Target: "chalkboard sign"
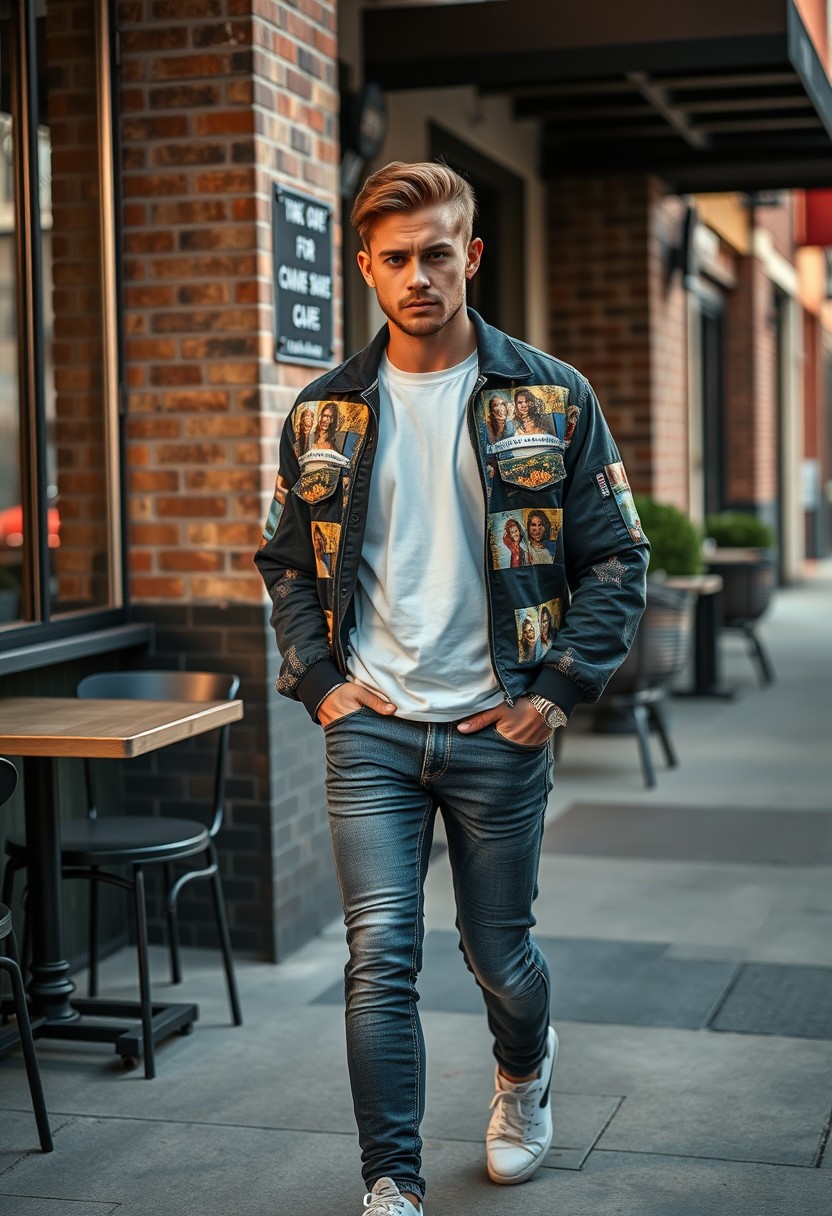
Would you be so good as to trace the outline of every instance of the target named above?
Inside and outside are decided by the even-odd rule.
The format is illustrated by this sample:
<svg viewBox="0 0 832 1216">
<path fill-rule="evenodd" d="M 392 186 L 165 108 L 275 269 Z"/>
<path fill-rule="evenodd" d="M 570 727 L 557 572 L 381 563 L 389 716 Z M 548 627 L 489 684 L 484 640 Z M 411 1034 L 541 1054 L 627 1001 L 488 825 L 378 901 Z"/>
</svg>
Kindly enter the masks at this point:
<svg viewBox="0 0 832 1216">
<path fill-rule="evenodd" d="M 275 184 L 273 203 L 273 238 L 275 290 L 275 360 L 312 365 L 332 364 L 334 352 L 332 296 L 333 292 L 332 206 Z"/>
</svg>

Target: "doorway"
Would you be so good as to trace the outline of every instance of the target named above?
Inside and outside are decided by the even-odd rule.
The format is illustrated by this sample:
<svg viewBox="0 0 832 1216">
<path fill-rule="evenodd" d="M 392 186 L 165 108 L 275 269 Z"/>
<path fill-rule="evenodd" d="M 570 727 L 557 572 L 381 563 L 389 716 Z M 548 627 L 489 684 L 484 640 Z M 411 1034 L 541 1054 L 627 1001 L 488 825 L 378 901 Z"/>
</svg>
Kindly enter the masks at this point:
<svg viewBox="0 0 832 1216">
<path fill-rule="evenodd" d="M 520 177 L 489 159 L 436 124 L 430 124 L 429 135 L 431 160 L 441 159 L 470 182 L 478 200 L 478 213 L 473 232 L 484 241 L 484 254 L 480 268 L 468 287 L 468 303 L 489 323 L 521 339 L 525 337 L 525 239 L 524 183 Z"/>
</svg>

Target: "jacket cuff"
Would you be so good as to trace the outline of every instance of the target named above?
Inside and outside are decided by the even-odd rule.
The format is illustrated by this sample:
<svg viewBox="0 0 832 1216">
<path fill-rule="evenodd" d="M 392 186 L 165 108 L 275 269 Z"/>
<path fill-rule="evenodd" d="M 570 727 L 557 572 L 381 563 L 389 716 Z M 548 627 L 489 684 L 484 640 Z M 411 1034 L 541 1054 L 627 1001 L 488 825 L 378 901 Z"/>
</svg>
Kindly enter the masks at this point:
<svg viewBox="0 0 832 1216">
<path fill-rule="evenodd" d="M 334 687 L 345 682 L 343 674 L 331 659 L 323 659 L 315 662 L 298 684 L 296 691 L 298 697 L 304 705 L 312 720 L 317 722 L 316 712 L 321 702 Z"/>
<path fill-rule="evenodd" d="M 571 715 L 575 707 L 583 699 L 581 690 L 575 683 L 560 672 L 552 665 L 543 665 L 539 670 L 535 679 L 527 692 L 541 695 L 555 703 L 567 716 Z"/>
</svg>

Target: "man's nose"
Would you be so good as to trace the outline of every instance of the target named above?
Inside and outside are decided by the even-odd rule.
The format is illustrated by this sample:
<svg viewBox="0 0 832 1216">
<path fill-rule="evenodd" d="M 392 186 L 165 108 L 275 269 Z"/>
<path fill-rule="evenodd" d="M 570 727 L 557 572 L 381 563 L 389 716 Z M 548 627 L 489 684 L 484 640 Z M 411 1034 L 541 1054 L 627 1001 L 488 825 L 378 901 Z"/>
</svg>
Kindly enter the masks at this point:
<svg viewBox="0 0 832 1216">
<path fill-rule="evenodd" d="M 425 265 L 418 259 L 414 259 L 411 265 L 408 283 L 408 288 L 421 287 L 428 285 L 430 281 Z"/>
</svg>

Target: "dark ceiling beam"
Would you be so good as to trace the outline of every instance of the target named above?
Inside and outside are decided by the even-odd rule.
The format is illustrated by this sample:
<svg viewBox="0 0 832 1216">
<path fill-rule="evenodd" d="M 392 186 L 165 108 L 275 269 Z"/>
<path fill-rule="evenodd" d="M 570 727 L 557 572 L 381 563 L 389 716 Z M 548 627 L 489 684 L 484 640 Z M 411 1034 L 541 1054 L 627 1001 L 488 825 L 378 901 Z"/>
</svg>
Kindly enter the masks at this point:
<svg viewBox="0 0 832 1216">
<path fill-rule="evenodd" d="M 808 116 L 774 117 L 763 119 L 744 119 L 717 121 L 702 124 L 702 129 L 711 134 L 767 132 L 791 130 L 823 130 L 823 125 L 816 113 Z M 832 159 L 832 150 L 829 157 Z"/>
<path fill-rule="evenodd" d="M 666 91 L 652 82 L 644 72 L 632 72 L 627 74 L 628 80 L 691 148 L 704 149 L 708 147 L 708 136 L 697 129 L 684 112 L 670 102 Z"/>
<path fill-rule="evenodd" d="M 742 73 L 738 72 L 718 74 L 701 74 L 694 76 L 670 76 L 659 73 L 654 74 L 654 82 L 660 86 L 672 89 L 699 89 L 706 90 L 712 88 L 767 87 L 794 83 L 796 78 L 792 70 L 753 72 Z"/>
<path fill-rule="evenodd" d="M 649 104 L 643 101 L 639 104 L 596 106 L 585 105 L 577 106 L 568 106 L 560 105 L 547 98 L 539 103 L 531 99 L 514 100 L 514 113 L 516 118 L 521 119 L 529 118 L 552 119 L 590 121 L 609 118 L 646 118 L 652 116 L 655 112 Z"/>
<path fill-rule="evenodd" d="M 777 112 L 789 109 L 801 109 L 814 113 L 811 103 L 804 94 L 785 97 L 771 97 L 763 95 L 757 97 L 689 100 L 684 103 L 674 97 L 674 101 L 689 113 L 716 113 L 766 111 Z"/>
</svg>

